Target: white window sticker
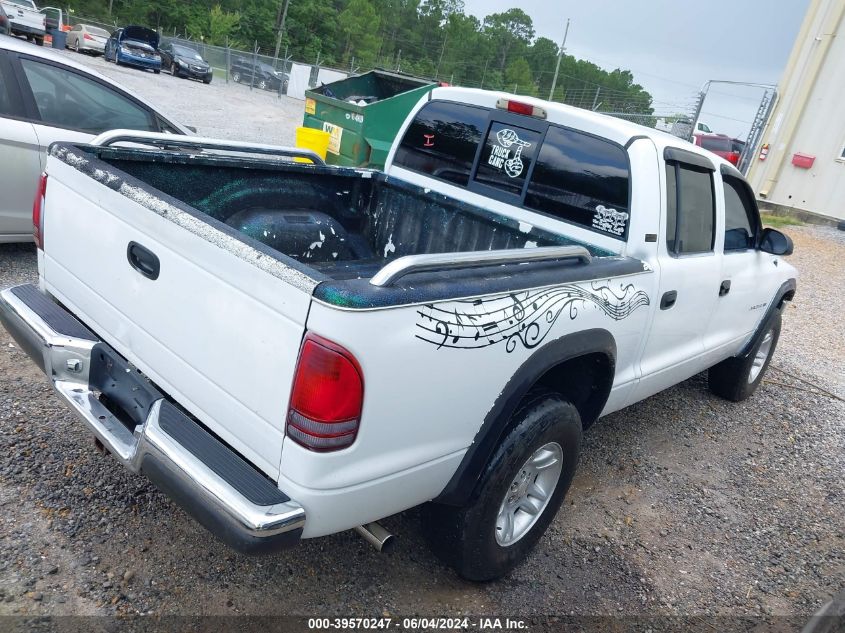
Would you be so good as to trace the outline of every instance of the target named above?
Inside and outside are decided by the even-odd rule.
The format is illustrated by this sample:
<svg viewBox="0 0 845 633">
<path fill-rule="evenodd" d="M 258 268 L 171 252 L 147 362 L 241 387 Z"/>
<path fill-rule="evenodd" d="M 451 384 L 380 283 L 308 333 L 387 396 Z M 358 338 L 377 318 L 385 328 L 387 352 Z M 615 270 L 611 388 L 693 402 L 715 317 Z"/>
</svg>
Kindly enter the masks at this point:
<svg viewBox="0 0 845 633">
<path fill-rule="evenodd" d="M 603 205 L 598 205 L 592 221 L 593 228 L 619 236 L 624 234 L 629 214 L 626 212 L 620 212 L 613 208 L 606 207 Z"/>
<path fill-rule="evenodd" d="M 505 128 L 497 132 L 496 137 L 498 144 L 492 147 L 490 156 L 488 160 L 488 164 L 499 169 L 503 169 L 508 176 L 512 178 L 519 177 L 524 169 L 524 165 L 521 159 L 521 153 L 525 147 L 530 147 L 531 143 L 521 140 L 518 135 L 513 129 Z"/>
</svg>

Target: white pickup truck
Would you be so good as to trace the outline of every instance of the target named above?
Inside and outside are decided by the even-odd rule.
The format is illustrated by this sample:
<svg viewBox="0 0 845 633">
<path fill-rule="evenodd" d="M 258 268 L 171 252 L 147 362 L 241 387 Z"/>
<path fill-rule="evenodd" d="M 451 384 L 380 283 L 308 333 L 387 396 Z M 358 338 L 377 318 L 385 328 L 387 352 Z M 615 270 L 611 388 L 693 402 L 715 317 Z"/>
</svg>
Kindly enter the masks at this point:
<svg viewBox="0 0 845 633">
<path fill-rule="evenodd" d="M 37 45 L 43 46 L 46 30 L 46 15 L 39 10 L 33 0 L 0 0 L 1 4 L 9 19 L 11 35 L 25 36 L 28 41 L 35 41 Z"/>
<path fill-rule="evenodd" d="M 713 392 L 739 402 L 757 388 L 778 341 L 783 304 L 794 295 L 796 271 L 781 258 L 793 251 L 789 237 L 762 227 L 753 194 L 737 170 L 717 157 L 669 135 L 579 109 L 500 93 L 439 87 L 416 106 L 400 132 L 383 172 L 327 167 L 306 151 L 131 131 L 106 132 L 89 144 L 54 143 L 33 207 L 40 285 L 9 288 L 0 295 L 1 320 L 104 447 L 129 469 L 146 475 L 218 537 L 244 551 L 268 551 L 352 527 L 379 544 L 386 536 L 376 520 L 420 504 L 433 550 L 465 577 L 480 580 L 501 576 L 523 559 L 553 519 L 575 473 L 583 431 L 600 418 L 708 369 Z"/>
</svg>

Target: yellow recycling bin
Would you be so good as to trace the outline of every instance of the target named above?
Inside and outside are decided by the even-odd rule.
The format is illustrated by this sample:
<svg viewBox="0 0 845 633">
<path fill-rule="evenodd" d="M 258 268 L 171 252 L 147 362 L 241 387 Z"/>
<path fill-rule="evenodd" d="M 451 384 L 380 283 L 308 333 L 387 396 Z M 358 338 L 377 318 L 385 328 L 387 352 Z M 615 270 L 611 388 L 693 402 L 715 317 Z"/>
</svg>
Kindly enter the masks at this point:
<svg viewBox="0 0 845 633">
<path fill-rule="evenodd" d="M 313 151 L 325 161 L 330 139 L 330 134 L 325 131 L 317 129 L 305 127 L 297 127 L 295 136 L 296 140 L 296 147 Z M 308 163 L 313 162 L 305 158 L 295 158 L 295 162 Z"/>
</svg>

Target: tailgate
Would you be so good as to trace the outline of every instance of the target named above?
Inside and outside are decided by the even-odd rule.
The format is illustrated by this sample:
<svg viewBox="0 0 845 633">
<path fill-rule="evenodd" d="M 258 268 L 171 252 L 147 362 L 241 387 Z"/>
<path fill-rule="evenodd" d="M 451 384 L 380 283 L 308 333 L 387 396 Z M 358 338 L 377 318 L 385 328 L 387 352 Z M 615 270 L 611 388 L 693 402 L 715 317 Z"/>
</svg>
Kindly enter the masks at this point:
<svg viewBox="0 0 845 633">
<path fill-rule="evenodd" d="M 307 275 L 207 224 L 202 219 L 161 200 L 142 189 L 120 185 L 120 193 L 52 155 L 47 162 L 48 179 L 44 223 L 44 252 L 41 271 L 43 286 L 94 331 L 209 428 L 270 476 L 278 475 L 286 409 L 295 367 L 314 284 Z M 146 272 L 148 252 L 158 259 L 158 275 Z"/>
</svg>

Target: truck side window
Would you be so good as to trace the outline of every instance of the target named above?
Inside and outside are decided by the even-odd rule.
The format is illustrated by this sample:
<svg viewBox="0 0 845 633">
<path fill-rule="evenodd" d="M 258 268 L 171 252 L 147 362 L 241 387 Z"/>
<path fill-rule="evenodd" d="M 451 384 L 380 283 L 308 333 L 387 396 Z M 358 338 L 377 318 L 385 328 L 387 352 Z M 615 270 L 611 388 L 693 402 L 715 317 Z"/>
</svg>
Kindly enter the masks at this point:
<svg viewBox="0 0 845 633">
<path fill-rule="evenodd" d="M 431 101 L 421 108 L 408 128 L 395 154 L 394 161 L 396 165 L 459 185 L 467 186 L 479 143 L 487 124 L 488 112 L 484 108 L 443 101 Z"/>
<path fill-rule="evenodd" d="M 557 218 L 621 239 L 626 238 L 629 221 L 629 163 L 627 154 L 622 147 L 601 139 L 572 130 L 550 126 L 540 151 L 525 200 L 525 206 L 551 215 Z"/>
<path fill-rule="evenodd" d="M 667 180 L 667 215 L 666 236 L 667 250 L 672 254 L 677 255 L 710 252 L 713 248 L 715 233 L 715 206 L 712 171 L 691 165 L 674 162 L 666 162 Z"/>
<path fill-rule="evenodd" d="M 757 212 L 749 197 L 747 187 L 741 182 L 735 178 L 723 176 L 725 203 L 725 232 L 724 251 L 754 249 L 757 224 Z"/>
</svg>

